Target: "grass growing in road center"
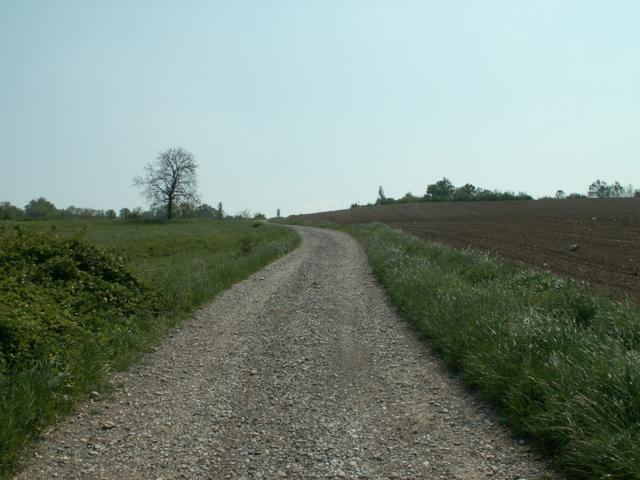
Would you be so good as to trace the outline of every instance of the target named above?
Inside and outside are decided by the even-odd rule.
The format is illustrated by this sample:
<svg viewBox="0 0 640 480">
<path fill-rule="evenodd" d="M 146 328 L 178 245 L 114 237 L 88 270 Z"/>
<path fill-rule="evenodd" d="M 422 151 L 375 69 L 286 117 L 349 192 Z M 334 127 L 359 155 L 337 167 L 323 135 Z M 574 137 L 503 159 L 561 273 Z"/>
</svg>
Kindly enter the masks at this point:
<svg viewBox="0 0 640 480">
<path fill-rule="evenodd" d="M 509 265 L 492 256 L 454 249 L 420 240 L 381 225 L 339 227 L 354 235 L 364 247 L 373 269 L 399 313 L 426 334 L 435 349 L 465 380 L 502 411 L 515 432 L 533 439 L 553 456 L 559 465 L 572 479 L 640 479 L 640 313 L 636 307 L 594 295 L 579 284 L 538 270 Z"/>
<path fill-rule="evenodd" d="M 131 223 L 115 221 L 61 222 L 0 223 L 0 479 L 8 478 L 15 467 L 19 454 L 36 433 L 92 390 L 104 387 L 109 371 L 124 368 L 195 308 L 212 299 L 216 294 L 294 248 L 300 240 L 293 230 L 252 221 L 192 221 L 165 223 Z"/>
</svg>

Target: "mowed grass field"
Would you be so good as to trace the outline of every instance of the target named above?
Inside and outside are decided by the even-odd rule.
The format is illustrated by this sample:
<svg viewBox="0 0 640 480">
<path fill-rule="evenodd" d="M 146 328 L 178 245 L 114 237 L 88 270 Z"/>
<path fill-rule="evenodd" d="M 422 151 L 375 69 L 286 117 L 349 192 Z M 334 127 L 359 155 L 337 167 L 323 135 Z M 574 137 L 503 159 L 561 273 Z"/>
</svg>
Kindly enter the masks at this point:
<svg viewBox="0 0 640 480">
<path fill-rule="evenodd" d="M 260 222 L 231 220 L 227 221 L 180 221 L 168 223 L 134 223 L 114 221 L 0 222 L 0 478 L 8 478 L 15 467 L 21 452 L 41 429 L 93 390 L 102 391 L 107 388 L 108 372 L 126 367 L 197 307 L 213 299 L 216 294 L 295 248 L 300 239 L 292 230 Z"/>
</svg>

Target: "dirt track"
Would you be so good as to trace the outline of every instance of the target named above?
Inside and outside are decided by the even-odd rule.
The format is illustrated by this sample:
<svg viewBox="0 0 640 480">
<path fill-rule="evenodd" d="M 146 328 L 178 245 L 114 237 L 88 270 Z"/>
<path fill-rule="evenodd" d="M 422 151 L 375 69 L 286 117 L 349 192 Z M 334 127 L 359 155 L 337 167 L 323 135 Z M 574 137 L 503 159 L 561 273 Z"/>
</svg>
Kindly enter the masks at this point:
<svg viewBox="0 0 640 480">
<path fill-rule="evenodd" d="M 588 199 L 584 200 L 432 203 L 393 205 L 370 208 L 361 208 L 301 216 L 296 218 L 341 223 L 356 223 L 383 222 L 418 237 L 459 247 L 469 247 L 493 252 L 512 261 L 521 262 L 587 282 L 594 288 L 620 299 L 628 298 L 640 305 L 640 199 Z"/>
<path fill-rule="evenodd" d="M 333 478 L 408 479 L 556 479 L 525 445 L 517 441 L 444 370 L 421 339 L 390 309 L 374 279 L 358 244 L 343 233 L 312 229 L 299 229 L 305 240 L 299 249 L 226 292 L 196 314 L 135 369 L 117 378 L 121 385 L 110 397 L 90 402 L 46 437 L 20 478 L 147 479 Z"/>
</svg>

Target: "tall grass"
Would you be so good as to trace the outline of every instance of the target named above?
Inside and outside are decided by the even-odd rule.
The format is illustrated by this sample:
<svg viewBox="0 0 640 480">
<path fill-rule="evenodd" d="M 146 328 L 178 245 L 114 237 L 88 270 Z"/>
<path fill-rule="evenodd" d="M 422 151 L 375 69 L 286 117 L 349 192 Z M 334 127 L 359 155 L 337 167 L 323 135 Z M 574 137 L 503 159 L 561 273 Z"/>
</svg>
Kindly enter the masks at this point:
<svg viewBox="0 0 640 480">
<path fill-rule="evenodd" d="M 0 377 L 0 478 L 8 478 L 16 466 L 20 453 L 43 427 L 70 410 L 78 399 L 85 398 L 89 391 L 106 389 L 109 371 L 125 368 L 195 308 L 214 298 L 216 294 L 297 246 L 299 239 L 293 230 L 251 221 L 148 223 L 59 221 L 12 224 L 6 221 L 0 224 Z"/>
<path fill-rule="evenodd" d="M 437 352 L 470 385 L 501 410 L 516 433 L 531 438 L 554 458 L 558 466 L 572 479 L 640 479 L 640 312 L 636 307 L 595 295 L 576 282 L 556 277 L 542 271 L 508 265 L 489 255 L 431 244 L 383 226 L 375 225 L 343 227 L 362 243 L 373 269 L 400 314 L 424 332 Z"/>
</svg>

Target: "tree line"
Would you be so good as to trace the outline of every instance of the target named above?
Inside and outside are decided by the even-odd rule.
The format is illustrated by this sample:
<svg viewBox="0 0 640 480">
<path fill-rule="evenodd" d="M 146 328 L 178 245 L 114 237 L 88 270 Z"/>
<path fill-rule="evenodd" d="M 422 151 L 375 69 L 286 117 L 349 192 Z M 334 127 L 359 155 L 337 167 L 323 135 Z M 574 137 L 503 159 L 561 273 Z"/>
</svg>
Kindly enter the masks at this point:
<svg viewBox="0 0 640 480">
<path fill-rule="evenodd" d="M 638 198 L 640 197 L 640 189 L 636 189 L 632 184 L 628 184 L 625 188 L 619 181 L 615 181 L 611 184 L 601 180 L 597 179 L 589 185 L 588 189 L 586 194 L 575 193 L 567 194 L 562 190 L 557 190 L 556 194 L 552 197 L 548 196 L 540 199 L 556 199 L 561 200 L 565 199 L 588 198 L 629 198 L 633 197 Z"/>
<path fill-rule="evenodd" d="M 51 202 L 43 197 L 31 200 L 24 208 L 18 207 L 7 201 L 0 202 L 0 220 L 47 220 L 70 219 L 121 219 L 125 220 L 132 219 L 165 219 L 167 215 L 163 208 L 153 208 L 146 210 L 141 207 L 130 208 L 122 208 L 117 212 L 113 209 L 104 210 L 71 206 L 59 209 Z M 217 207 L 203 203 L 195 206 L 189 205 L 179 205 L 175 208 L 174 217 L 183 218 L 221 219 L 226 218 L 247 218 L 253 216 L 246 211 L 230 216 L 225 213 L 220 202 Z"/>
<path fill-rule="evenodd" d="M 425 194 L 421 196 L 415 195 L 410 192 L 406 193 L 403 197 L 396 199 L 386 196 L 381 185 L 378 190 L 378 197 L 374 203 L 367 206 L 400 203 L 439 202 L 466 201 L 490 201 L 513 200 L 531 200 L 534 198 L 523 192 L 516 193 L 509 191 L 489 190 L 481 187 L 477 187 L 470 183 L 457 187 L 448 179 L 446 177 L 434 183 L 427 186 Z M 352 208 L 360 206 L 359 204 L 353 204 Z"/>
<path fill-rule="evenodd" d="M 7 201 L 0 202 L 0 220 L 48 220 L 78 218 L 99 218 L 112 219 L 117 218 L 117 214 L 114 209 L 102 210 L 76 207 L 72 205 L 63 209 L 59 209 L 51 202 L 43 197 L 31 200 L 23 209 Z"/>
<path fill-rule="evenodd" d="M 130 208 L 122 208 L 117 212 L 112 209 L 104 210 L 71 206 L 59 210 L 55 205 L 43 197 L 31 201 L 23 208 L 18 207 L 7 201 L 0 202 L 0 220 L 54 220 L 77 219 L 130 220 L 162 220 L 167 219 L 167 213 L 162 207 L 145 210 L 141 207 Z M 262 219 L 266 218 L 265 214 L 258 212 L 253 213 L 246 209 L 232 215 L 227 214 L 223 209 L 222 202 L 216 207 L 204 203 L 195 206 L 189 205 L 179 205 L 174 208 L 173 218 L 217 220 L 226 219 Z"/>
<path fill-rule="evenodd" d="M 533 197 L 524 192 L 515 193 L 511 191 L 488 190 L 469 183 L 456 187 L 449 179 L 445 178 L 428 185 L 424 195 L 420 196 L 408 192 L 403 197 L 396 199 L 385 195 L 383 187 L 379 187 L 377 200 L 364 206 L 406 203 L 433 202 L 482 201 L 529 200 L 533 200 Z M 558 190 L 554 197 L 543 197 L 539 199 L 567 199 L 590 198 L 613 198 L 640 197 L 640 189 L 636 189 L 630 184 L 624 188 L 618 180 L 610 184 L 597 178 L 589 187 L 586 194 L 574 193 L 567 194 L 562 190 Z M 353 203 L 350 208 L 361 207 L 359 203 Z"/>
</svg>

